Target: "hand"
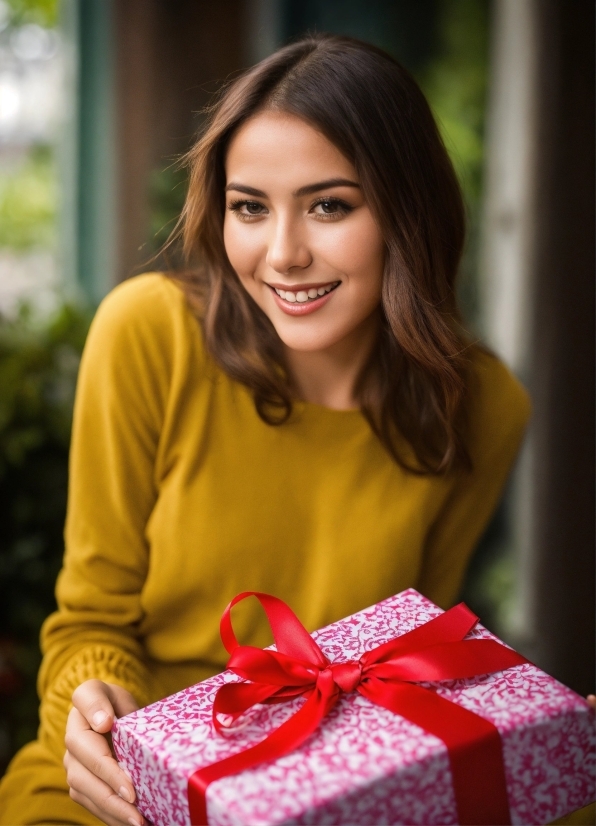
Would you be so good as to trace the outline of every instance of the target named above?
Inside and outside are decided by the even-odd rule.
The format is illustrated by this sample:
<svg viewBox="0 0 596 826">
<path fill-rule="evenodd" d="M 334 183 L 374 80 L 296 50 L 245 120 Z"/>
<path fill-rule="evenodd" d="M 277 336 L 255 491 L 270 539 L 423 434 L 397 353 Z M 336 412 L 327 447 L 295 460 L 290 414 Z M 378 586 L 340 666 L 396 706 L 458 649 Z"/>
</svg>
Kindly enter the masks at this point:
<svg viewBox="0 0 596 826">
<path fill-rule="evenodd" d="M 71 798 L 84 807 L 109 826 L 145 826 L 146 822 L 138 810 L 133 806 L 136 796 L 130 777 L 119 766 L 113 755 L 106 735 L 111 729 L 114 719 L 136 710 L 138 706 L 130 693 L 121 687 L 96 680 L 90 680 L 83 683 L 74 691 L 72 699 L 73 707 L 68 716 L 65 740 L 67 750 L 64 761 Z"/>
<path fill-rule="evenodd" d="M 596 710 L 596 695 L 591 694 L 586 697 L 587 701 L 592 708 Z"/>
</svg>

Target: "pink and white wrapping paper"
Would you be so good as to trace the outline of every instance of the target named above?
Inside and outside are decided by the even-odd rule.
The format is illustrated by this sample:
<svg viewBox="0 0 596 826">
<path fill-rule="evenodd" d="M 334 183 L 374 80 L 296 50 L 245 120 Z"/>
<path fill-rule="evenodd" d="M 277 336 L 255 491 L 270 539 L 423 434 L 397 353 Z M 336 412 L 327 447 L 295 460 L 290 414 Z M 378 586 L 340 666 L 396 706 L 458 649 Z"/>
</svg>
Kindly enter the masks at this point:
<svg viewBox="0 0 596 826">
<path fill-rule="evenodd" d="M 313 736 L 296 751 L 277 760 L 212 783 L 207 790 L 207 809 L 210 826 L 257 826 L 301 824 L 457 824 L 457 815 L 446 746 L 438 738 L 356 693 L 344 694 Z M 425 685 L 490 721 L 498 728 L 502 741 L 512 824 L 546 824 L 596 799 L 596 734 L 593 712 L 582 698 L 529 663 L 484 677 Z M 111 737 L 120 763 L 132 776 L 141 812 L 156 826 L 189 826 L 187 778 L 198 769 L 254 745 L 291 716 L 304 701 L 302 697 L 280 705 L 263 705 L 246 715 L 246 723 L 224 738 L 214 731 L 211 718 L 214 695 L 223 683 L 240 681 L 232 672 L 225 672 L 116 721 Z M 365 652 L 434 618 L 442 611 L 412 588 L 312 634 L 332 662 L 356 660 Z M 469 637 L 497 639 L 479 624 Z"/>
</svg>

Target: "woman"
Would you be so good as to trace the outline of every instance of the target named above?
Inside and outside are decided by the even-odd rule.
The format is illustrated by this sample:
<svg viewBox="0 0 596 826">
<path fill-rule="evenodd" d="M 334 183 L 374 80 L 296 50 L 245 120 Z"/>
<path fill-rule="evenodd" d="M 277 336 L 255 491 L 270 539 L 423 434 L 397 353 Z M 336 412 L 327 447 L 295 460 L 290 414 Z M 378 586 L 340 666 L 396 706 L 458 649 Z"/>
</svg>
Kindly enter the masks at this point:
<svg viewBox="0 0 596 826">
<path fill-rule="evenodd" d="M 179 281 L 154 273 L 118 286 L 97 312 L 82 362 L 75 412 L 65 562 L 57 584 L 58 611 L 46 621 L 41 639 L 45 657 L 38 682 L 42 701 L 39 739 L 16 756 L 0 792 L 2 823 L 142 823 L 131 782 L 113 760 L 105 735 L 115 717 L 222 670 L 226 657 L 218 637 L 218 618 L 229 599 L 240 590 L 265 590 L 285 599 L 312 630 L 412 585 L 444 607 L 456 598 L 469 557 L 494 508 L 516 454 L 529 413 L 527 394 L 498 360 L 468 339 L 459 322 L 453 286 L 464 239 L 463 207 L 457 181 L 426 101 L 409 74 L 382 51 L 349 39 L 322 36 L 283 48 L 232 84 L 215 107 L 207 131 L 189 155 L 190 185 L 182 222 L 185 250 L 195 267 Z M 239 635 L 248 645 L 267 643 L 257 610 L 239 617 Z"/>
</svg>

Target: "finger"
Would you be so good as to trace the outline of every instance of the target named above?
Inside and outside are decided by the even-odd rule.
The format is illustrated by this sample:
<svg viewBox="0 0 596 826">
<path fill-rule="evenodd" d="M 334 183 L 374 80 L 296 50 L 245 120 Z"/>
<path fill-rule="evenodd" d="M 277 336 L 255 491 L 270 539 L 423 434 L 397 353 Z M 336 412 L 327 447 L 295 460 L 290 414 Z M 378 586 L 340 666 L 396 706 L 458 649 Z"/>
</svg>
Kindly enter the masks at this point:
<svg viewBox="0 0 596 826">
<path fill-rule="evenodd" d="M 596 709 L 596 695 L 592 694 L 591 694 L 587 696 L 587 701 L 590 706 L 594 709 Z"/>
<path fill-rule="evenodd" d="M 129 824 L 133 823 L 137 826 L 144 823 L 144 819 L 140 812 L 131 804 L 122 799 L 105 783 L 89 771 L 71 755 L 67 762 L 67 780 L 70 787 L 70 795 L 72 799 L 84 806 L 103 821 L 108 823 Z"/>
<path fill-rule="evenodd" d="M 65 741 L 68 753 L 88 771 L 109 786 L 112 793 L 116 793 L 125 801 L 133 803 L 136 797 L 135 791 L 129 776 L 121 769 L 111 753 L 107 740 L 103 735 L 90 729 L 87 722 L 78 709 L 73 708 L 69 714 L 67 722 Z"/>
<path fill-rule="evenodd" d="M 86 809 L 103 823 L 107 824 L 107 826 L 124 826 L 124 821 L 114 819 L 105 813 L 101 813 L 97 807 L 85 796 L 71 788 L 69 791 L 69 795 L 72 800 Z"/>
<path fill-rule="evenodd" d="M 77 687 L 73 693 L 72 698 L 73 705 L 82 715 L 94 730 L 105 734 L 111 729 L 115 716 L 107 685 L 99 680 L 88 680 Z"/>
<path fill-rule="evenodd" d="M 94 815 L 101 821 L 109 826 L 146 826 L 146 822 L 140 812 L 135 809 L 133 814 L 127 816 L 123 819 L 120 817 L 115 817 L 104 811 L 90 798 L 74 789 L 70 789 L 69 795 L 75 802 L 84 807 Z"/>
</svg>

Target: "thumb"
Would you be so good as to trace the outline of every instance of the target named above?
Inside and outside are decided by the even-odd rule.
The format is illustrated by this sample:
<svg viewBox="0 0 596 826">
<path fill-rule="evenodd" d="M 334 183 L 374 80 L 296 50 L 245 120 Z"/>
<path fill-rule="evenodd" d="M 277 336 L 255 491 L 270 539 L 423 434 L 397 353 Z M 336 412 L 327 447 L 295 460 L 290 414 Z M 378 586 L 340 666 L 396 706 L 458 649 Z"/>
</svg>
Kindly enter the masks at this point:
<svg viewBox="0 0 596 826">
<path fill-rule="evenodd" d="M 73 693 L 72 698 L 73 705 L 81 714 L 92 729 L 99 733 L 107 733 L 111 729 L 115 716 L 108 685 L 102 681 L 94 679 L 86 681 L 77 687 Z"/>
<path fill-rule="evenodd" d="M 107 689 L 110 700 L 115 713 L 116 717 L 121 717 L 138 710 L 139 706 L 134 697 L 129 691 L 118 685 L 114 684 L 105 684 Z"/>
</svg>

